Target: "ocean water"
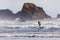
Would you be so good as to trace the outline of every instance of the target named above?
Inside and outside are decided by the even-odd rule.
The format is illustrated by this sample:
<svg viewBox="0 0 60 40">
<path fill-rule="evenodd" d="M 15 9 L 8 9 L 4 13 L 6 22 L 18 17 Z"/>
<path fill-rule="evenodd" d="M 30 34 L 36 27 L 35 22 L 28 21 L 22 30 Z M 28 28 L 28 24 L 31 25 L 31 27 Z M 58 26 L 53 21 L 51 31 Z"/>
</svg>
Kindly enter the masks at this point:
<svg viewBox="0 0 60 40">
<path fill-rule="evenodd" d="M 34 37 L 2 37 L 4 38 L 0 38 L 0 40 L 60 40 L 60 38 L 44 38 L 36 37 L 38 38 Z"/>
<path fill-rule="evenodd" d="M 60 33 L 60 28 L 51 28 L 47 29 L 43 28 L 41 29 L 33 27 L 26 28 L 22 28 L 16 27 L 15 28 L 9 27 L 0 27 L 0 33 L 6 33 L 6 34 L 10 33 L 13 34 L 11 33 L 15 34 L 24 33 L 29 33 L 33 34 L 37 33 L 35 34 L 46 33 Z M 60 38 L 47 38 L 35 37 L 0 37 L 0 40 L 60 40 Z"/>
<path fill-rule="evenodd" d="M 16 28 L 8 27 L 0 27 L 0 33 L 17 33 L 15 34 L 20 33 L 38 33 L 36 34 L 43 33 L 60 33 L 60 28 L 46 28 L 48 29 L 42 28 L 38 28 L 34 27 L 24 28 L 14 27 Z"/>
</svg>

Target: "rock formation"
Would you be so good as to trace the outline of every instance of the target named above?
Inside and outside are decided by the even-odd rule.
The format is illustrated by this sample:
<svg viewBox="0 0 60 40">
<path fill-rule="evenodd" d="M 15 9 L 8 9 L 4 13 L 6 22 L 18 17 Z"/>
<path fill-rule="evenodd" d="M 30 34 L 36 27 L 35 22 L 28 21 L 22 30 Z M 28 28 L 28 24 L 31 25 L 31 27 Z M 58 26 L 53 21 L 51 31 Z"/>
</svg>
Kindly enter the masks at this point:
<svg viewBox="0 0 60 40">
<path fill-rule="evenodd" d="M 14 20 L 16 18 L 12 11 L 8 9 L 3 9 L 5 10 L 0 10 L 0 20 Z"/>
<path fill-rule="evenodd" d="M 22 10 L 23 11 L 20 11 L 17 13 L 18 17 L 19 17 L 23 20 L 28 20 L 37 19 L 50 18 L 52 18 L 46 14 L 42 7 L 39 7 L 32 3 L 24 3 Z"/>
<path fill-rule="evenodd" d="M 20 18 L 20 20 L 28 20 L 39 19 L 48 18 L 52 18 L 46 14 L 42 7 L 39 7 L 32 3 L 24 3 L 22 10 L 20 11 L 16 14 L 14 14 L 11 10 L 7 9 L 3 10 L 0 10 L 0 20 L 13 20 L 17 18 Z"/>
<path fill-rule="evenodd" d="M 57 18 L 60 18 L 60 14 L 57 14 Z"/>
</svg>

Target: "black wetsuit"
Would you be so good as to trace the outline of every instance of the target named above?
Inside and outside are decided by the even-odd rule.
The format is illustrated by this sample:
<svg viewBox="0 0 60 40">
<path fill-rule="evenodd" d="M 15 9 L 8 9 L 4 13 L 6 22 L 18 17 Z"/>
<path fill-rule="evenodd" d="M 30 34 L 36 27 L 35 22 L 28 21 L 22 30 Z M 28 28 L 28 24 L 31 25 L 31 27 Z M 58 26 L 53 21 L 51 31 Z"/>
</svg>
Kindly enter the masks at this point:
<svg viewBox="0 0 60 40">
<path fill-rule="evenodd" d="M 41 26 L 40 20 L 39 22 L 38 20 L 38 25 Z"/>
</svg>

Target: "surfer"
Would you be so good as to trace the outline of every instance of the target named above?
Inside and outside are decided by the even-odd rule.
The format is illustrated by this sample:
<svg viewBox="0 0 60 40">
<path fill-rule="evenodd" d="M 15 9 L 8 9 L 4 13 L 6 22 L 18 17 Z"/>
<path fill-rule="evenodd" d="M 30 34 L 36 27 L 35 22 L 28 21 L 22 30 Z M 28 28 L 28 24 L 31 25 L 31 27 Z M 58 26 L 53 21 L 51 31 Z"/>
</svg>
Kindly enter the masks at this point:
<svg viewBox="0 0 60 40">
<path fill-rule="evenodd" d="M 45 28 L 41 26 L 41 22 L 39 21 L 38 20 L 38 25 L 39 25 L 38 29 L 42 29 Z"/>
<path fill-rule="evenodd" d="M 38 20 L 38 25 L 41 26 L 40 20 L 39 22 Z"/>
</svg>

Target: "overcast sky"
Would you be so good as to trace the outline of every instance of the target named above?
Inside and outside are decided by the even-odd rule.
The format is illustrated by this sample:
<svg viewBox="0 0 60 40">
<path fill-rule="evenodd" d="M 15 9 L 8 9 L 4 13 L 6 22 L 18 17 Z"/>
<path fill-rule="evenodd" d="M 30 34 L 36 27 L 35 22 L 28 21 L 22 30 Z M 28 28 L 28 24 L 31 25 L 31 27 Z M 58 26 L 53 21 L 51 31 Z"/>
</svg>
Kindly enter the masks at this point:
<svg viewBox="0 0 60 40">
<path fill-rule="evenodd" d="M 60 13 L 60 0 L 0 0 L 0 9 L 9 9 L 13 11 L 15 13 L 21 10 L 24 3 L 26 2 L 30 2 L 36 4 L 38 6 L 43 7 L 43 8 L 47 14 L 53 17 L 56 17 L 57 13 Z"/>
</svg>

